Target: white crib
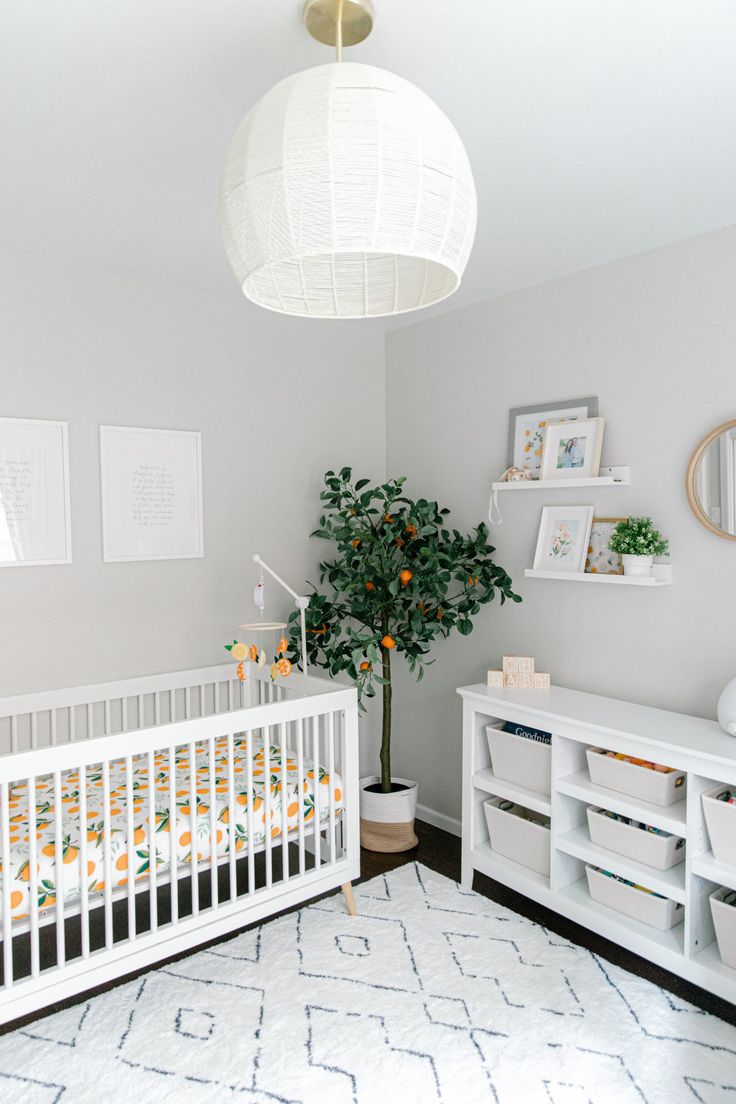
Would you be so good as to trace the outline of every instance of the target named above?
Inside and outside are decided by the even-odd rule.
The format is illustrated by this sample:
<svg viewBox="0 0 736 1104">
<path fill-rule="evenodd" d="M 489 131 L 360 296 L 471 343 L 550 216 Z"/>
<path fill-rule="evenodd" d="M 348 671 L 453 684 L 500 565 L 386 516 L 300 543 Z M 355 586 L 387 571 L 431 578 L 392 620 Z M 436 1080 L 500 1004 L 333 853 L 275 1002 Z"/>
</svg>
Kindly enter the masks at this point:
<svg viewBox="0 0 736 1104">
<path fill-rule="evenodd" d="M 246 682 L 238 681 L 233 663 L 190 671 L 0 699 L 0 816 L 2 971 L 0 1022 L 5 1022 L 171 956 L 342 885 L 350 902 L 350 882 L 359 875 L 358 720 L 356 690 L 296 673 L 272 685 L 268 671 L 250 663 Z M 87 872 L 97 865 L 98 858 L 103 878 L 91 882 Z M 182 856 L 179 842 L 189 835 L 190 853 Z M 145 873 L 136 859 L 148 845 Z M 27 846 L 27 860 L 19 865 L 17 847 Z M 159 855 L 158 844 L 167 838 L 168 854 Z M 111 802 L 111 778 L 121 780 Z M 95 816 L 97 832 L 86 830 Z M 65 894 L 65 882 L 77 887 Z"/>
</svg>

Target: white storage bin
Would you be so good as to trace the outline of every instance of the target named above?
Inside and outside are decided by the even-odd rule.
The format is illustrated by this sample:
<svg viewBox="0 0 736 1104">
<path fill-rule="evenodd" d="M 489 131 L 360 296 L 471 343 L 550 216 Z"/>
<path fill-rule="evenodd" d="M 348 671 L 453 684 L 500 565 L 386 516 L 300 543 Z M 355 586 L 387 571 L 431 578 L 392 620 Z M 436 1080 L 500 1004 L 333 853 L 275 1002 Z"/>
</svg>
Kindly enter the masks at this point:
<svg viewBox="0 0 736 1104">
<path fill-rule="evenodd" d="M 499 779 L 511 782 L 546 796 L 551 796 L 551 746 L 534 740 L 503 731 L 502 727 L 496 727 L 489 725 L 486 730 L 493 774 Z"/>
<path fill-rule="evenodd" d="M 646 831 L 633 825 L 612 818 L 606 815 L 605 810 L 590 806 L 587 811 L 590 838 L 592 842 L 611 851 L 659 870 L 667 870 L 683 861 L 685 857 L 685 840 L 672 834 L 664 835 Z"/>
<path fill-rule="evenodd" d="M 586 751 L 591 781 L 597 784 L 630 796 L 661 806 L 669 805 L 685 797 L 686 777 L 684 773 L 674 770 L 667 773 L 650 769 L 608 756 L 604 750 L 599 748 L 590 748 Z"/>
<path fill-rule="evenodd" d="M 549 819 L 537 813 L 500 798 L 494 798 L 483 802 L 492 850 L 545 876 L 549 876 L 550 866 L 550 836 Z"/>
<path fill-rule="evenodd" d="M 684 906 L 669 899 L 648 893 L 610 877 L 593 867 L 585 865 L 590 895 L 592 899 L 634 919 L 662 931 L 668 930 L 684 919 Z"/>
<path fill-rule="evenodd" d="M 721 960 L 727 966 L 736 969 L 736 905 L 727 904 L 724 899 L 732 891 L 725 888 L 720 888 L 711 895 L 710 900 L 711 911 Z"/>
<path fill-rule="evenodd" d="M 736 865 L 736 806 L 717 800 L 718 794 L 733 787 L 722 784 L 702 794 L 703 808 L 712 851 L 716 860 L 731 865 Z"/>
</svg>

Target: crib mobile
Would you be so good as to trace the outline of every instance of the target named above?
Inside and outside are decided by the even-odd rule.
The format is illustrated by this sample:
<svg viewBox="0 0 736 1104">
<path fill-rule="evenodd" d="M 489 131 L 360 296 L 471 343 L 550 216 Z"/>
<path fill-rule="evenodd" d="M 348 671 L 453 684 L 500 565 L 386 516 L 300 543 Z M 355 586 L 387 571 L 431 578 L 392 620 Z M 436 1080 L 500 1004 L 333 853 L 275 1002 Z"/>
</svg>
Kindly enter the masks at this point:
<svg viewBox="0 0 736 1104">
<path fill-rule="evenodd" d="M 272 660 L 270 666 L 271 681 L 275 682 L 277 677 L 286 678 L 292 674 L 293 668 L 291 661 L 287 658 L 288 640 L 285 634 L 288 623 L 264 620 L 266 601 L 265 569 L 293 598 L 300 612 L 301 632 L 301 665 L 303 673 L 307 675 L 306 628 L 305 612 L 310 598 L 299 595 L 264 562 L 256 553 L 252 560 L 260 566 L 260 574 L 254 590 L 254 603 L 260 614 L 260 620 L 240 625 L 240 629 L 256 637 L 256 641 L 249 644 L 235 640 L 224 647 L 238 663 L 236 673 L 241 682 L 246 680 L 246 662 L 255 663 L 262 669 L 268 662 L 268 655 L 264 646 L 264 638 L 268 638 Z"/>
</svg>

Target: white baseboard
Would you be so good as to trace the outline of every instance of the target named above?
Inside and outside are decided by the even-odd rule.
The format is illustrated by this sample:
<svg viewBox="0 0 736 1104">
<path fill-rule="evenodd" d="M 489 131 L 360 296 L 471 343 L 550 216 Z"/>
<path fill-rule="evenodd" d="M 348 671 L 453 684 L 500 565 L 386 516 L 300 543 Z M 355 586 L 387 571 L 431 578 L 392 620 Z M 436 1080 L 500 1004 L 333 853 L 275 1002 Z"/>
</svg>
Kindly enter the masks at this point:
<svg viewBox="0 0 736 1104">
<path fill-rule="evenodd" d="M 430 824 L 458 837 L 461 836 L 461 820 L 438 812 L 419 803 L 416 808 L 416 818 Z"/>
</svg>

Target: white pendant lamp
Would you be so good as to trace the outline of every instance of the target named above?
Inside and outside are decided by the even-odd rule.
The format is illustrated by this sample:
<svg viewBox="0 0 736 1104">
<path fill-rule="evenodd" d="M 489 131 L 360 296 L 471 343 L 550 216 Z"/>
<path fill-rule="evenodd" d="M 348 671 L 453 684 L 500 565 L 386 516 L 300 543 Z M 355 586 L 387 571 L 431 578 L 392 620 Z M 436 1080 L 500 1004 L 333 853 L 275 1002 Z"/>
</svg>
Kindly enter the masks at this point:
<svg viewBox="0 0 736 1104">
<path fill-rule="evenodd" d="M 435 304 L 453 293 L 459 285 L 472 246 L 476 223 L 476 195 L 468 156 L 453 125 L 428 96 L 406 80 L 374 66 L 341 62 L 342 47 L 364 39 L 373 25 L 369 0 L 306 0 L 304 21 L 316 39 L 336 44 L 338 61 L 291 75 L 271 89 L 246 116 L 232 139 L 223 173 L 220 218 L 222 237 L 227 255 L 245 295 L 256 304 L 290 315 L 342 319 L 398 314 Z"/>
</svg>

